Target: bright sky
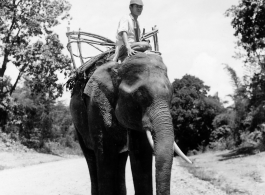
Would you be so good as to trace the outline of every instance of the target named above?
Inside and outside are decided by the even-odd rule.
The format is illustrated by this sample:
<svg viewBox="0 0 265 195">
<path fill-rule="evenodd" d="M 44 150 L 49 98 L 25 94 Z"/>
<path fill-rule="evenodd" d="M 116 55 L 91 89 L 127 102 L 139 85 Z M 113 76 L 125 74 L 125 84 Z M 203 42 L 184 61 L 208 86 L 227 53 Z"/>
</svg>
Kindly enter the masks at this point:
<svg viewBox="0 0 265 195">
<path fill-rule="evenodd" d="M 144 4 L 142 15 L 138 18 L 141 28 L 145 28 L 148 33 L 155 24 L 159 29 L 158 40 L 159 38 L 159 48 L 164 61 L 168 68 L 168 75 L 171 82 L 176 78 L 180 79 L 186 74 L 195 75 L 211 87 L 210 95 L 218 92 L 219 96 L 222 100 L 228 100 L 227 95 L 233 92 L 230 82 L 230 78 L 224 69 L 224 64 L 228 64 L 234 68 L 241 76 L 243 72 L 242 64 L 240 61 L 233 58 L 236 38 L 233 35 L 234 31 L 230 25 L 231 19 L 224 16 L 225 11 L 233 5 L 237 4 L 239 0 L 169 0 L 165 1 L 157 0 L 143 0 Z M 117 0 L 113 1 L 107 0 L 99 0 L 95 1 L 89 0 L 69 0 L 72 5 L 71 13 L 72 19 L 70 25 L 71 30 L 77 31 L 80 27 L 82 31 L 98 34 L 115 41 L 115 35 L 119 20 L 124 15 L 129 14 L 129 0 Z M 55 28 L 63 44 L 67 44 L 66 30 L 67 22 Z M 70 95 L 66 93 L 63 98 L 69 100 Z M 12 74 L 14 71 L 10 69 L 8 74 Z"/>
</svg>

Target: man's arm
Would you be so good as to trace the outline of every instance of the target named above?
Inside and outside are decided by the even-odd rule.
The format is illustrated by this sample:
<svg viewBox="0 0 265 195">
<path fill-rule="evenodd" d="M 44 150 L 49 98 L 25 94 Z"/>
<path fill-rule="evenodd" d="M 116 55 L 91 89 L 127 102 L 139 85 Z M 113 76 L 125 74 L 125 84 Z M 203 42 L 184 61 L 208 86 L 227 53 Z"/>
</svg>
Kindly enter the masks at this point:
<svg viewBox="0 0 265 195">
<path fill-rule="evenodd" d="M 122 38 L 125 46 L 127 50 L 128 56 L 131 56 L 136 54 L 138 52 L 136 51 L 131 48 L 129 42 L 128 44 L 128 39 L 127 32 L 123 31 L 122 34 Z"/>
<path fill-rule="evenodd" d="M 119 56 L 119 52 L 120 48 L 118 45 L 116 45 L 115 50 L 115 54 L 113 60 L 115 62 L 117 62 Z"/>
</svg>

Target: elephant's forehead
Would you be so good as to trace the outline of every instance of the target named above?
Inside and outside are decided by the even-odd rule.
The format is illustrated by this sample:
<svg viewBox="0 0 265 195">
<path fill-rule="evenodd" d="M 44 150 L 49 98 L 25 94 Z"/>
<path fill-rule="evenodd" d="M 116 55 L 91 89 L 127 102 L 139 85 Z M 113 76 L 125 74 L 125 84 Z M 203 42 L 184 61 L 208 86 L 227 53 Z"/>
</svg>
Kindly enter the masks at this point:
<svg viewBox="0 0 265 195">
<path fill-rule="evenodd" d="M 167 71 L 167 68 L 163 62 L 162 57 L 158 55 L 154 54 L 138 53 L 137 54 L 126 59 L 120 67 L 119 70 L 119 71 L 122 75 L 123 73 L 131 70 L 135 70 L 139 69 L 139 71 L 144 71 L 144 69 L 160 69 L 160 71 Z"/>
<path fill-rule="evenodd" d="M 127 94 L 132 94 L 137 90 L 142 88 L 146 89 L 154 95 L 159 94 L 163 94 L 167 96 L 170 92 L 171 85 L 168 79 L 166 67 L 163 62 L 161 57 L 154 55 L 139 54 L 133 58 L 128 60 L 120 67 L 120 71 L 119 73 L 122 79 L 120 87 L 120 90 Z"/>
</svg>

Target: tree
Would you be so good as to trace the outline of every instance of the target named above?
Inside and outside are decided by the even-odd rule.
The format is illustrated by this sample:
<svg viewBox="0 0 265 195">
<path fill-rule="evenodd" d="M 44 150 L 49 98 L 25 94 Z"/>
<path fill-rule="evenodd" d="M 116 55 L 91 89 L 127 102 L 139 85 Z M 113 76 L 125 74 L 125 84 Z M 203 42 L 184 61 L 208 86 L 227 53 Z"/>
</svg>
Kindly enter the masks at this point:
<svg viewBox="0 0 265 195">
<path fill-rule="evenodd" d="M 175 134 L 178 144 L 184 152 L 194 149 L 198 149 L 199 145 L 200 146 L 206 147 L 209 143 L 210 135 L 213 129 L 212 123 L 215 116 L 219 114 L 223 108 L 218 97 L 216 96 L 206 96 L 210 88 L 203 83 L 200 79 L 190 75 L 186 75 L 181 79 L 176 79 L 173 83 L 173 93 L 172 106 L 171 110 Z"/>
<path fill-rule="evenodd" d="M 55 141 L 60 142 L 62 138 L 64 141 L 68 139 L 73 141 L 76 140 L 76 136 L 73 131 L 72 125 L 72 121 L 70 113 L 69 108 L 59 101 L 57 103 L 52 99 L 42 95 L 42 93 L 32 93 L 29 85 L 29 81 L 25 79 L 23 86 L 16 89 L 12 95 L 12 99 L 16 106 L 13 106 L 16 119 L 20 123 L 13 123 L 6 125 L 7 127 L 5 131 L 7 133 L 14 133 L 18 134 L 20 139 L 23 144 L 29 147 L 38 149 L 44 146 L 44 143 L 50 141 Z"/>
<path fill-rule="evenodd" d="M 21 123 L 20 122 L 20 115 L 17 115 L 19 111 L 17 102 L 8 94 L 7 94 L 5 98 L 0 100 L 0 130 L 5 131 L 5 125 L 9 123 L 10 124 L 14 123 L 15 124 Z M 11 79 L 10 77 L 6 76 L 5 76 L 1 83 L 2 85 L 3 92 L 5 92 L 12 88 Z"/>
<path fill-rule="evenodd" d="M 235 114 L 235 128 L 234 135 L 237 135 L 237 140 L 241 140 L 240 136 L 241 132 L 253 131 L 261 124 L 265 122 L 264 118 L 265 114 L 264 105 L 265 92 L 264 90 L 265 76 L 264 78 L 265 70 L 265 0 L 240 0 L 238 5 L 233 6 L 226 11 L 226 16 L 230 16 L 232 19 L 232 25 L 235 30 L 235 35 L 238 39 L 237 44 L 237 48 L 240 50 L 236 53 L 236 57 L 243 59 L 246 67 L 250 68 L 251 74 L 247 82 L 236 90 L 233 96 L 235 100 L 234 110 Z"/>
<path fill-rule="evenodd" d="M 70 59 L 62 54 L 63 47 L 59 40 L 57 35 L 48 35 L 45 40 L 45 43 L 38 41 L 32 45 L 32 51 L 31 49 L 32 54 L 28 54 L 34 56 L 38 59 L 32 64 L 28 64 L 27 70 L 24 74 L 27 78 L 29 87 L 32 89 L 32 93 L 41 94 L 44 96 L 48 97 L 53 100 L 61 96 L 63 92 L 63 84 L 58 83 L 58 77 L 57 72 L 64 72 L 65 77 L 70 69 L 69 63 L 71 63 Z M 22 58 L 24 56 L 19 56 Z"/>
<path fill-rule="evenodd" d="M 254 131 L 258 126 L 264 123 L 265 123 L 265 73 L 263 72 L 262 72 L 258 74 L 254 74 L 253 78 L 252 76 L 252 81 L 250 85 L 250 89 L 251 93 L 249 105 L 250 109 L 251 122 L 250 131 Z"/>
<path fill-rule="evenodd" d="M 237 53 L 237 57 L 243 58 L 246 65 L 258 66 L 262 71 L 265 71 L 265 12 L 265 0 L 240 0 L 238 6 L 233 6 L 227 10 L 225 14 L 232 17 L 232 25 L 235 30 L 235 36 L 238 38 L 237 47 L 243 49 L 244 53 L 241 52 Z"/>
<path fill-rule="evenodd" d="M 231 67 L 227 65 L 225 67 L 231 79 L 232 86 L 234 87 L 234 93 L 230 95 L 230 96 L 234 102 L 235 103 L 231 106 L 224 112 L 219 116 L 215 119 L 215 124 L 222 123 L 221 121 L 227 121 L 227 124 L 223 124 L 228 126 L 231 130 L 232 135 L 234 140 L 236 144 L 239 144 L 241 140 L 240 141 L 240 136 L 242 132 L 246 129 L 249 124 L 248 118 L 250 109 L 249 110 L 250 105 L 250 103 L 249 105 L 251 93 L 249 89 L 249 83 L 243 83 L 238 76 L 235 70 Z M 216 126 L 216 128 L 217 128 L 221 126 Z M 217 121 L 220 120 L 219 122 Z"/>
<path fill-rule="evenodd" d="M 42 81 L 43 85 L 47 84 L 56 88 L 57 86 L 60 92 L 62 87 L 50 84 L 57 80 L 56 70 L 64 71 L 68 67 L 70 62 L 69 58 L 62 54 L 62 49 L 63 47 L 58 38 L 54 33 L 52 28 L 60 23 L 58 22 L 69 17 L 68 11 L 71 7 L 67 0 L 1 0 L 0 3 L 1 12 L 0 23 L 0 40 L 1 44 L 0 51 L 0 56 L 2 56 L 3 60 L 0 67 L 0 78 L 2 79 L 8 66 L 12 64 L 18 68 L 19 74 L 14 85 L 8 91 L 4 92 L 2 86 L 0 89 L 0 99 L 3 99 L 7 93 L 12 94 L 15 89 L 18 82 L 24 75 L 30 76 L 32 80 L 41 80 L 39 77 L 48 78 L 44 81 Z M 35 84 L 31 85 L 38 88 Z M 45 38 L 45 43 L 42 42 Z M 61 19 L 58 17 L 62 16 Z"/>
<path fill-rule="evenodd" d="M 70 134 L 74 134 L 75 135 L 72 135 L 75 140 L 76 140 L 77 137 L 74 136 L 76 136 L 73 131 L 71 130 L 75 130 L 69 127 L 73 124 L 72 122 L 72 118 L 68 106 L 65 106 L 64 103 L 59 101 L 60 102 L 58 102 L 52 106 L 51 117 L 52 115 L 53 121 L 53 130 L 54 138 L 57 139 L 61 137 L 65 137 Z"/>
</svg>

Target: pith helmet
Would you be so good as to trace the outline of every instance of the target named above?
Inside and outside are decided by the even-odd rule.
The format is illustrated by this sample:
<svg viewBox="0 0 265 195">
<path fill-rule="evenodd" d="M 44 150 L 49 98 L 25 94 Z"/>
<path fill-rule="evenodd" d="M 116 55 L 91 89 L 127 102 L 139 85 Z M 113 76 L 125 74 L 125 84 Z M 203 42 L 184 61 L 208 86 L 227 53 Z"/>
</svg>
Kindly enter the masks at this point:
<svg viewBox="0 0 265 195">
<path fill-rule="evenodd" d="M 143 7 L 143 3 L 142 0 L 130 0 L 130 5 L 133 4 L 142 5 Z"/>
</svg>

